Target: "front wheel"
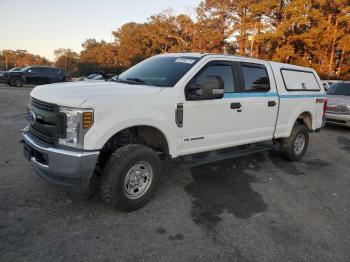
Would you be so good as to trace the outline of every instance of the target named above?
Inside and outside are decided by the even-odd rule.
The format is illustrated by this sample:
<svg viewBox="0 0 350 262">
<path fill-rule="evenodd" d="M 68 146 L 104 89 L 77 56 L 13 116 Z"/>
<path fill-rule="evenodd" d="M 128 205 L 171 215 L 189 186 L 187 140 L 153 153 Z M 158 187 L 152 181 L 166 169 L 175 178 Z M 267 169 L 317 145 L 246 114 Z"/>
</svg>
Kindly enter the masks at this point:
<svg viewBox="0 0 350 262">
<path fill-rule="evenodd" d="M 108 204 L 114 207 L 127 211 L 135 210 L 145 205 L 153 196 L 156 190 L 160 178 L 161 164 L 159 157 L 155 151 L 143 145 L 131 144 L 122 147 L 118 149 L 111 155 L 104 168 L 100 183 L 100 193 L 103 200 Z"/>
<path fill-rule="evenodd" d="M 297 161 L 301 159 L 304 155 L 307 149 L 309 141 L 309 132 L 308 128 L 304 125 L 298 124 L 296 124 L 293 128 L 292 132 L 290 136 L 290 137 L 282 139 L 281 144 L 281 151 L 286 159 L 290 160 L 291 161 Z"/>
<path fill-rule="evenodd" d="M 24 81 L 20 78 L 16 78 L 12 79 L 10 83 L 11 83 L 11 86 L 18 87 L 22 87 L 24 85 Z"/>
</svg>

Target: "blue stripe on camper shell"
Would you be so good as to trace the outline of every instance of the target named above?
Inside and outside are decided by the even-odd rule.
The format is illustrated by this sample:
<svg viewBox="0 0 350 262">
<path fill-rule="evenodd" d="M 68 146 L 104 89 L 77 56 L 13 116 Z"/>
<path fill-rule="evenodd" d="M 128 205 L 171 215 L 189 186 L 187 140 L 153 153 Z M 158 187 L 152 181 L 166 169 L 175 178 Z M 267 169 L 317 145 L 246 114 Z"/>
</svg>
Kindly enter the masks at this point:
<svg viewBox="0 0 350 262">
<path fill-rule="evenodd" d="M 309 94 L 291 95 L 287 94 L 289 95 L 280 95 L 280 98 L 322 98 L 326 97 L 326 94 L 319 93 L 321 94 Z"/>
<path fill-rule="evenodd" d="M 277 97 L 279 96 L 281 98 L 321 98 L 326 97 L 326 94 L 318 93 L 320 94 L 283 94 L 279 95 L 275 92 L 267 92 L 261 93 L 263 92 L 258 92 L 256 93 L 224 93 L 224 98 L 236 98 L 255 97 Z"/>
</svg>

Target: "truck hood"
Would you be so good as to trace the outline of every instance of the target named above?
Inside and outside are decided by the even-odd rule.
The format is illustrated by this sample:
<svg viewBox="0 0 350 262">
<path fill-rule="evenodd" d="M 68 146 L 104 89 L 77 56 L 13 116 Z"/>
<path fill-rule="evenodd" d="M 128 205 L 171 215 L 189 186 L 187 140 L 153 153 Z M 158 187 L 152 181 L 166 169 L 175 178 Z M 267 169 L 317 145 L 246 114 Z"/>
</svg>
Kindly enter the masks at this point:
<svg viewBox="0 0 350 262">
<path fill-rule="evenodd" d="M 160 92 L 163 88 L 144 85 L 128 84 L 109 81 L 80 81 L 78 82 L 70 82 L 46 85 L 38 86 L 33 89 L 31 93 L 32 97 L 45 102 L 57 104 L 61 106 L 75 107 L 79 107 L 86 101 L 90 99 L 95 100 L 101 98 L 101 99 L 109 97 L 137 96 L 154 95 Z"/>
<path fill-rule="evenodd" d="M 328 103 L 330 105 L 350 105 L 350 96 L 336 95 L 327 95 Z"/>
</svg>

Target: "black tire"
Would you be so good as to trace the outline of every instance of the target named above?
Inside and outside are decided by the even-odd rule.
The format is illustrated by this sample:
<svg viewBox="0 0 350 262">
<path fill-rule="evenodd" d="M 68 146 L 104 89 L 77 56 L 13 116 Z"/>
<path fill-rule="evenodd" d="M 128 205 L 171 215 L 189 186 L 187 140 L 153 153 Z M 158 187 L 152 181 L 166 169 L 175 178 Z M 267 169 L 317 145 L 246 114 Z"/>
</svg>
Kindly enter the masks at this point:
<svg viewBox="0 0 350 262">
<path fill-rule="evenodd" d="M 100 194 L 104 202 L 113 207 L 126 211 L 131 211 L 139 208 L 145 205 L 153 196 L 157 188 L 160 179 L 161 165 L 160 159 L 156 152 L 146 146 L 137 144 L 130 144 L 122 147 L 116 150 L 109 158 L 104 168 L 100 181 Z M 137 194 L 137 191 L 128 195 L 128 189 L 132 191 L 133 187 L 129 185 L 126 181 L 130 181 L 131 174 L 135 167 L 140 165 L 145 165 L 149 168 L 151 168 L 152 176 L 148 183 L 148 187 L 142 191 L 144 193 L 136 198 L 131 194 Z M 148 182 L 141 181 L 145 178 L 141 178 L 138 182 L 144 185 Z M 149 181 L 147 177 L 145 181 Z"/>
<path fill-rule="evenodd" d="M 11 86 L 18 87 L 22 87 L 24 85 L 24 81 L 20 78 L 16 77 L 17 78 L 12 79 L 10 83 L 11 83 Z"/>
<path fill-rule="evenodd" d="M 283 155 L 287 160 L 294 161 L 299 161 L 304 155 L 307 149 L 309 141 L 309 132 L 308 128 L 304 125 L 298 124 L 298 123 L 294 125 L 291 135 L 290 136 L 290 137 L 282 139 L 281 143 L 281 147 L 280 149 Z M 299 145 L 301 144 L 295 141 L 298 139 L 304 140 L 304 145 L 298 147 L 298 143 Z"/>
</svg>

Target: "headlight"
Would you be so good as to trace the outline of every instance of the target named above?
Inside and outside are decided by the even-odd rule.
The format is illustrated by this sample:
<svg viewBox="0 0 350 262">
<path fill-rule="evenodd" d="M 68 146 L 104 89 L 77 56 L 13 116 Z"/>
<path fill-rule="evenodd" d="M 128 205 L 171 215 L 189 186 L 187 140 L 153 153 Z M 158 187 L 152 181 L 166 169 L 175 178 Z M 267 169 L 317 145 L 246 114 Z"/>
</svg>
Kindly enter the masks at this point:
<svg viewBox="0 0 350 262">
<path fill-rule="evenodd" d="M 350 106 L 348 105 L 342 105 L 338 106 L 340 111 L 345 113 L 348 114 L 350 113 Z"/>
<path fill-rule="evenodd" d="M 93 123 L 93 110 L 89 109 L 80 109 L 76 108 L 60 107 L 60 112 L 64 114 L 66 119 L 66 123 L 65 138 L 59 138 L 59 144 L 72 147 L 79 148 L 83 148 L 84 137 L 86 133 L 91 127 Z"/>
</svg>

